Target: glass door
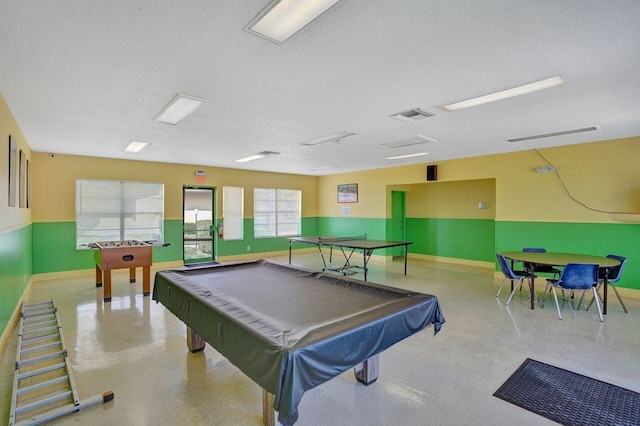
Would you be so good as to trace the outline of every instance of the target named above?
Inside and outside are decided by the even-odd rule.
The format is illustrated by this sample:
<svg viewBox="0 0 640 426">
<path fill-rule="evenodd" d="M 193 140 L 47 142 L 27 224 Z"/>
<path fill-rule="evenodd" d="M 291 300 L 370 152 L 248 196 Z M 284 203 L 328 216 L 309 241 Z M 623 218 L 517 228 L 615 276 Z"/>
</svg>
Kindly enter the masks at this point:
<svg viewBox="0 0 640 426">
<path fill-rule="evenodd" d="M 214 188 L 196 188 L 184 187 L 183 192 L 183 258 L 185 264 L 208 262 L 214 261 L 214 239 L 213 228 L 214 196 Z"/>
</svg>

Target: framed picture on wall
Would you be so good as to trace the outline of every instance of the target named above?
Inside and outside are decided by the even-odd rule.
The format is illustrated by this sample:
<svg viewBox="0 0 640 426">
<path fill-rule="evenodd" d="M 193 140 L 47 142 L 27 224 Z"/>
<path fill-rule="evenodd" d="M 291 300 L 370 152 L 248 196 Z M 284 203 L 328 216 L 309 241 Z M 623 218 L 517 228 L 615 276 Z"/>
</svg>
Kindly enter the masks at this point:
<svg viewBox="0 0 640 426">
<path fill-rule="evenodd" d="M 27 158 L 26 163 L 26 207 L 29 208 L 31 207 L 31 162 Z"/>
<path fill-rule="evenodd" d="M 26 207 L 26 155 L 23 150 L 19 150 L 19 176 L 18 180 L 19 192 L 18 190 L 19 196 L 19 207 L 24 208 Z"/>
<path fill-rule="evenodd" d="M 9 134 L 9 165 L 8 170 L 9 174 L 8 179 L 8 207 L 16 207 L 17 179 L 18 166 L 17 149 L 17 143 L 13 137 Z"/>
<path fill-rule="evenodd" d="M 338 192 L 338 203 L 358 203 L 358 183 L 352 183 L 350 184 L 341 184 L 337 186 Z"/>
</svg>

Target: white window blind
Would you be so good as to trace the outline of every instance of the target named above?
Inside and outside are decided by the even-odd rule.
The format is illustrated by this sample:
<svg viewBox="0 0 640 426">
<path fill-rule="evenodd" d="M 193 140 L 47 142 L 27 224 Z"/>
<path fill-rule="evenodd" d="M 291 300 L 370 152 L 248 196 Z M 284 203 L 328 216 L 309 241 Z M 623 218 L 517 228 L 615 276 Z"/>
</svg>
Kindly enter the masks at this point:
<svg viewBox="0 0 640 426">
<path fill-rule="evenodd" d="M 164 184 L 158 183 L 109 181 L 99 180 L 85 180 L 77 179 L 76 184 L 76 241 L 78 247 L 97 241 L 139 240 L 163 242 L 164 202 Z"/>
<path fill-rule="evenodd" d="M 223 216 L 224 240 L 243 240 L 243 235 L 244 200 L 243 198 L 244 188 L 240 187 L 223 187 Z"/>
<path fill-rule="evenodd" d="M 267 237 L 300 235 L 301 231 L 301 190 L 273 189 L 254 188 L 254 237 Z"/>
</svg>

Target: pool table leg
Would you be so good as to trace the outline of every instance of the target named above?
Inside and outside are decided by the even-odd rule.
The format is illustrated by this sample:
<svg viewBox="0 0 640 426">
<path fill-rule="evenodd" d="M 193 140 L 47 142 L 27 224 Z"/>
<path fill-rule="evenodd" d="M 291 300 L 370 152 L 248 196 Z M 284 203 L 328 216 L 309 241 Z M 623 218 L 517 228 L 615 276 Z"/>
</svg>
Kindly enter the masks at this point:
<svg viewBox="0 0 640 426">
<path fill-rule="evenodd" d="M 262 397 L 263 403 L 263 422 L 265 426 L 275 426 L 275 410 L 273 409 L 274 399 L 274 395 L 269 392 L 263 388 L 262 391 L 263 399 Z"/>
<path fill-rule="evenodd" d="M 377 380 L 379 372 L 379 353 L 362 362 L 354 367 L 354 371 L 357 381 L 367 386 L 373 383 Z"/>
<path fill-rule="evenodd" d="M 197 333 L 187 326 L 186 331 L 186 339 L 187 345 L 189 349 L 192 353 L 198 352 L 204 350 L 206 341 L 200 337 Z"/>
</svg>

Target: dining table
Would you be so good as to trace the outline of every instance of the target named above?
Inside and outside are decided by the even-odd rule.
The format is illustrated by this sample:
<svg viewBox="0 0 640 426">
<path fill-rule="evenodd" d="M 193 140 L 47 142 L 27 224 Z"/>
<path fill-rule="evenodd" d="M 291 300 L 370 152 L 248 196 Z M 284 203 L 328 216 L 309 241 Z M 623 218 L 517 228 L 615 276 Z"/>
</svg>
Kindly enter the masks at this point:
<svg viewBox="0 0 640 426">
<path fill-rule="evenodd" d="M 608 276 L 611 268 L 620 265 L 620 261 L 609 257 L 574 253 L 540 252 L 507 251 L 499 253 L 506 258 L 516 262 L 522 262 L 528 265 L 531 273 L 530 286 L 531 296 L 532 294 L 530 305 L 532 310 L 535 309 L 534 299 L 533 295 L 535 290 L 535 268 L 542 265 L 546 266 L 563 267 L 570 263 L 580 263 L 597 264 L 602 272 L 604 288 L 603 298 L 602 302 L 603 308 L 603 314 L 607 314 Z"/>
</svg>

